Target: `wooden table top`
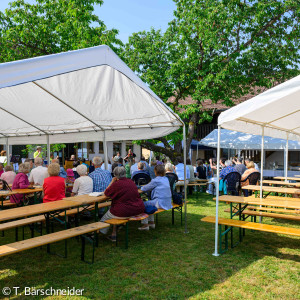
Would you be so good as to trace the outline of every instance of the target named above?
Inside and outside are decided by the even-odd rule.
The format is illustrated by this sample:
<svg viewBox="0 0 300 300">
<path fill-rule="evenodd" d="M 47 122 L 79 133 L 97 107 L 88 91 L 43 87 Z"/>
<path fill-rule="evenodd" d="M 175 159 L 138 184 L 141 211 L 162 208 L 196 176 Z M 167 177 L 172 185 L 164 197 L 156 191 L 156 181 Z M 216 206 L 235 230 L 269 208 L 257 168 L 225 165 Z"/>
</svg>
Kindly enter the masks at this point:
<svg viewBox="0 0 300 300">
<path fill-rule="evenodd" d="M 295 186 L 300 187 L 300 182 L 294 183 L 287 182 L 275 180 L 263 180 L 263 184 L 266 184 L 264 183 L 269 184 L 278 185 L 285 186 L 283 185 L 291 186 Z"/>
<path fill-rule="evenodd" d="M 80 195 L 79 196 L 69 197 L 62 199 L 68 201 L 76 202 L 80 205 L 78 206 L 84 205 L 93 204 L 97 202 L 102 202 L 111 199 L 104 195 L 100 196 L 98 196 Z"/>
<path fill-rule="evenodd" d="M 15 192 L 17 194 L 30 194 L 38 192 L 42 192 L 44 190 L 41 188 L 36 188 L 32 189 L 14 189 L 13 192 Z"/>
<path fill-rule="evenodd" d="M 81 205 L 79 203 L 75 201 L 59 200 L 60 201 L 56 201 L 49 203 L 44 203 L 33 205 L 25 206 L 14 208 L 8 210 L 4 210 L 0 211 L 0 222 L 20 218 L 22 218 L 35 215 L 47 213 L 53 211 L 60 210 L 77 207 Z"/>
<path fill-rule="evenodd" d="M 8 191 L 0 191 L 0 197 L 7 197 L 8 196 L 17 194 L 17 192 L 13 191 L 13 192 L 6 190 Z"/>
<path fill-rule="evenodd" d="M 296 188 L 281 187 L 263 186 L 262 185 L 262 190 L 268 192 L 273 192 L 289 194 L 300 194 L 300 189 Z M 246 189 L 251 190 L 260 191 L 260 186 L 258 185 L 249 185 L 242 187 L 242 189 Z"/>
<path fill-rule="evenodd" d="M 246 204 L 254 205 L 273 206 L 285 208 L 296 209 L 300 209 L 300 201 L 280 200 L 276 200 L 272 199 L 268 200 L 268 198 L 264 199 L 248 197 L 236 196 L 224 195 L 219 197 L 219 201 Z M 216 200 L 216 198 L 213 199 Z"/>
<path fill-rule="evenodd" d="M 287 180 L 300 181 L 300 177 L 287 177 Z M 285 180 L 285 177 L 281 177 L 279 176 L 277 177 L 272 178 L 274 179 L 281 180 Z"/>
<path fill-rule="evenodd" d="M 206 179 L 197 179 L 196 177 L 195 181 L 202 182 L 208 182 L 208 180 Z"/>
</svg>

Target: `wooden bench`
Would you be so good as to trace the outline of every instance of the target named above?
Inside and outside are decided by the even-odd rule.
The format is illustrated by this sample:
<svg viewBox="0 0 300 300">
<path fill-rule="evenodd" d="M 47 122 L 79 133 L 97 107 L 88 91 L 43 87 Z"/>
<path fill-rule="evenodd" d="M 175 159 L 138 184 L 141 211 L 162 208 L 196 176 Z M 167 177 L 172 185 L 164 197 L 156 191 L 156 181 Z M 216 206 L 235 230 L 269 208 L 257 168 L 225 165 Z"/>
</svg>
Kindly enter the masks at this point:
<svg viewBox="0 0 300 300">
<path fill-rule="evenodd" d="M 104 221 L 105 223 L 116 226 L 121 226 L 125 225 L 125 247 L 127 250 L 128 246 L 129 238 L 129 233 L 128 222 L 133 221 L 140 221 L 149 217 L 149 215 L 145 213 L 143 213 L 143 214 L 126 219 L 111 219 Z M 181 226 L 182 224 L 182 211 L 183 203 L 182 205 L 174 204 L 173 202 L 172 212 L 172 225 L 174 225 L 174 210 L 176 209 L 180 211 L 181 215 Z M 151 215 L 156 215 L 156 223 L 157 221 L 157 216 L 158 214 L 169 210 L 160 209 L 160 208 Z M 116 244 L 117 246 L 117 241 Z"/>
<path fill-rule="evenodd" d="M 274 213 L 251 210 L 248 206 L 248 209 L 243 211 L 242 214 L 252 216 L 257 216 L 274 218 L 283 219 L 287 220 L 300 221 L 300 214 L 299 216 L 295 215 L 282 214 L 278 213 Z M 223 211 L 226 212 L 230 212 L 230 209 L 227 209 Z M 235 213 L 239 210 L 233 209 L 233 211 L 231 211 Z M 258 208 L 253 208 L 256 209 Z"/>
<path fill-rule="evenodd" d="M 93 232 L 95 236 L 92 243 L 93 245 L 93 252 L 92 263 L 94 260 L 94 249 L 97 243 L 96 238 L 98 231 L 109 226 L 109 225 L 103 222 L 97 222 L 95 223 L 89 224 L 49 234 L 17 242 L 1 246 L 0 247 L 0 257 L 5 256 L 19 252 L 42 246 L 68 239 L 74 237 L 81 236 L 82 238 L 81 260 L 85 261 L 84 260 L 85 250 L 85 241 L 87 237 L 83 236 L 87 234 Z M 67 252 L 64 256 L 66 257 Z"/>
<path fill-rule="evenodd" d="M 11 201 L 9 200 L 4 200 L 2 203 L 2 205 L 0 205 L 0 208 L 3 208 L 16 207 L 16 203 L 9 202 Z"/>
<path fill-rule="evenodd" d="M 218 219 L 219 231 L 219 249 L 220 253 L 224 253 L 228 249 L 228 234 L 230 230 L 231 232 L 232 227 L 262 231 L 274 233 L 281 234 L 296 236 L 300 237 L 300 229 L 296 228 L 292 228 L 280 226 L 264 224 L 246 221 L 236 220 L 232 219 L 220 218 Z M 211 223 L 215 223 L 217 219 L 213 216 L 208 216 L 201 219 L 201 221 Z M 222 248 L 222 237 L 225 236 L 225 251 Z M 222 233 L 222 225 L 226 226 L 225 227 L 225 231 Z"/>
</svg>

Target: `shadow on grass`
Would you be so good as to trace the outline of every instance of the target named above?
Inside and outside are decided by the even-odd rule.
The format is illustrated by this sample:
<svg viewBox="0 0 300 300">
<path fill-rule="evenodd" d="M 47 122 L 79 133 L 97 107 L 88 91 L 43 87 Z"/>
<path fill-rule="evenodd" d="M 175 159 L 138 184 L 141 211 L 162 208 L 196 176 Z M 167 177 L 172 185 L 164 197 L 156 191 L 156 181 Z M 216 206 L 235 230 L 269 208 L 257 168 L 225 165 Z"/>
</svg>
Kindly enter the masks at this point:
<svg viewBox="0 0 300 300">
<path fill-rule="evenodd" d="M 234 275 L 267 256 L 271 256 L 277 259 L 289 260 L 292 264 L 299 261 L 299 239 L 268 233 L 247 231 L 243 242 L 235 248 L 218 257 L 211 256 L 214 250 L 214 225 L 200 222 L 201 218 L 208 215 L 214 215 L 215 205 L 211 196 L 201 195 L 197 198 L 190 197 L 188 205 L 188 234 L 184 234 L 184 226 L 180 227 L 180 213 L 175 214 L 175 226 L 171 226 L 171 212 L 159 214 L 157 228 L 148 232 L 141 232 L 136 229 L 140 225 L 136 222 L 130 223 L 129 230 L 130 243 L 128 251 L 124 249 L 124 232 L 120 231 L 120 247 L 116 247 L 103 237 L 99 238 L 99 246 L 96 250 L 94 265 L 89 265 L 80 261 L 80 242 L 75 239 L 68 240 L 68 259 L 46 254 L 46 247 L 33 249 L 13 255 L 1 258 L 0 279 L 0 294 L 3 287 L 20 286 L 19 291 L 23 291 L 25 287 L 64 289 L 73 287 L 84 290 L 83 296 L 87 299 L 182 299 L 194 296 L 214 289 L 216 285 L 230 279 Z M 0 240 L 3 245 L 14 241 L 14 231 L 8 231 Z M 64 248 L 64 242 L 51 245 L 52 250 L 62 253 Z M 27 299 L 24 295 L 15 296 L 15 299 Z M 91 252 L 91 247 L 87 247 L 87 259 Z M 221 203 L 221 210 L 227 206 Z M 42 299 L 40 295 L 35 299 Z"/>
</svg>

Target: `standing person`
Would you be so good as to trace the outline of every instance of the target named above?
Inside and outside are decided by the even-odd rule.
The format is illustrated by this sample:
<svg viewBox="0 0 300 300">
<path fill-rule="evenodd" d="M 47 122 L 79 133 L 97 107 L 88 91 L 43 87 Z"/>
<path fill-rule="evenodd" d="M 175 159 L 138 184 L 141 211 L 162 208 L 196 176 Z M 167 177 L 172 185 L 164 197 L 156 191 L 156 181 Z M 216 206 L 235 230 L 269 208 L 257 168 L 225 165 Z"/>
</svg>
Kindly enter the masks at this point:
<svg viewBox="0 0 300 300">
<path fill-rule="evenodd" d="M 88 173 L 87 167 L 83 164 L 82 164 L 78 166 L 77 166 L 76 170 L 78 174 L 80 177 L 75 180 L 74 185 L 72 191 L 72 196 L 79 195 L 89 194 L 93 192 L 93 180 L 87 175 Z"/>
<path fill-rule="evenodd" d="M 126 178 L 131 178 L 131 167 L 133 164 L 133 159 L 130 159 L 129 157 L 128 162 L 125 166 L 126 174 Z"/>
<path fill-rule="evenodd" d="M 101 219 L 102 222 L 106 220 L 115 218 L 120 219 L 128 218 L 132 216 L 138 215 L 144 212 L 145 208 L 144 204 L 140 196 L 137 188 L 133 181 L 127 178 L 126 177 L 126 172 L 124 167 L 116 167 L 114 170 L 114 177 L 109 185 L 104 192 L 105 196 L 106 196 L 112 199 L 112 203 L 110 208 Z M 114 226 L 112 234 L 109 238 L 115 242 L 116 240 L 116 226 Z M 108 233 L 108 228 L 103 229 L 99 231 L 104 234 Z"/>
<path fill-rule="evenodd" d="M 42 166 L 43 165 L 43 161 L 40 157 L 36 157 L 34 160 L 34 163 L 36 167 L 31 171 L 29 178 L 29 182 L 33 185 L 33 184 L 38 185 L 43 185 L 44 181 L 44 179 L 48 177 L 48 172 L 47 168 Z"/>
<path fill-rule="evenodd" d="M 16 174 L 13 170 L 12 166 L 8 165 L 6 165 L 4 169 L 5 169 L 5 170 L 4 174 L 3 172 L 0 178 L 1 179 L 5 181 L 9 184 L 13 184 L 13 182 L 16 176 Z"/>
<path fill-rule="evenodd" d="M 24 163 L 19 165 L 19 172 L 16 176 L 13 182 L 12 189 L 26 189 L 30 186 L 31 186 L 27 175 L 30 171 L 30 166 L 28 162 L 26 163 L 27 162 Z M 17 195 L 13 195 L 13 197 L 10 197 L 10 202 L 15 203 L 19 203 L 23 202 L 23 195 L 21 194 L 15 194 Z"/>
<path fill-rule="evenodd" d="M 60 165 L 57 163 L 53 163 L 53 160 L 52 163 L 49 165 L 48 170 L 49 177 L 48 177 L 44 179 L 43 190 L 44 195 L 43 202 L 44 203 L 56 201 L 61 200 L 66 197 L 65 196 L 65 179 L 60 176 L 59 177 L 60 171 Z"/>
<path fill-rule="evenodd" d="M 154 170 L 156 177 L 148 184 L 142 187 L 141 189 L 143 192 L 147 192 L 151 191 L 151 200 L 144 202 L 145 207 L 150 206 L 154 206 L 163 209 L 168 210 L 172 208 L 172 197 L 169 180 L 165 175 L 165 167 L 162 165 L 157 165 Z M 144 225 L 138 228 L 140 230 L 149 230 L 149 228 L 155 229 L 154 216 L 153 214 L 148 217 L 140 222 Z"/>
<path fill-rule="evenodd" d="M 128 159 L 134 159 L 136 156 L 135 152 L 134 154 L 131 148 L 128 150 L 128 152 L 127 156 L 124 157 L 124 161 L 128 161 Z"/>
<path fill-rule="evenodd" d="M 34 158 L 38 157 L 42 158 L 43 157 L 42 148 L 41 146 L 37 146 L 36 149 L 36 151 L 34 153 Z"/>
<path fill-rule="evenodd" d="M 243 174 L 246 170 L 246 166 L 244 165 L 243 160 L 242 158 L 236 158 L 232 160 L 235 162 L 235 166 L 234 167 L 239 174 L 242 175 L 243 175 Z"/>
<path fill-rule="evenodd" d="M 98 157 L 96 155 L 93 159 L 93 165 L 95 168 L 95 170 L 91 173 L 89 175 L 90 179 L 91 177 L 93 181 L 93 192 L 104 192 L 104 191 L 108 186 L 110 183 L 112 179 L 111 172 L 110 172 L 107 170 L 102 170 L 101 167 L 103 163 L 103 161 L 102 157 Z"/>
</svg>

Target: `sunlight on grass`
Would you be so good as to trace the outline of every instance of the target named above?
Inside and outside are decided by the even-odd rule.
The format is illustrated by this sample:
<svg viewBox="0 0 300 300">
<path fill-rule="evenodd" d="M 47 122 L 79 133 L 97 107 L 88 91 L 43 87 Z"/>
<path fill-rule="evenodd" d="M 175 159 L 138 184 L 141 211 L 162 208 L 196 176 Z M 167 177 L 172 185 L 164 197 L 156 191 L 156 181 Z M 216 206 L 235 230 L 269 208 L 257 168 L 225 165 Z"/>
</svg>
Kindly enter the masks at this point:
<svg viewBox="0 0 300 300">
<path fill-rule="evenodd" d="M 160 214 L 156 229 L 148 232 L 137 231 L 138 222 L 130 223 L 129 233 L 130 237 L 128 250 L 124 249 L 124 231 L 120 232 L 120 244 L 117 248 L 102 236 L 99 240 L 99 246 L 96 250 L 94 265 L 80 262 L 80 242 L 75 239 L 68 240 L 68 259 L 46 254 L 46 247 L 34 249 L 6 257 L 1 258 L 0 288 L 4 286 L 12 287 L 18 284 L 22 290 L 25 286 L 36 287 L 52 287 L 56 289 L 63 289 L 68 287 L 85 288 L 83 297 L 72 297 L 72 299 L 230 299 L 299 299 L 300 292 L 299 287 L 300 261 L 299 238 L 260 232 L 247 231 L 243 242 L 223 255 L 216 257 L 212 256 L 214 248 L 214 224 L 203 223 L 199 220 L 208 215 L 214 216 L 216 204 L 208 194 L 198 194 L 189 198 L 188 211 L 188 226 L 189 234 L 184 234 L 184 226 L 180 227 L 180 214 L 175 212 L 175 226 L 171 226 L 171 212 Z M 1 240 L 2 244 L 14 241 L 14 232 L 9 230 Z M 286 224 L 265 218 L 265 223 L 299 227 L 296 222 Z M 64 243 L 57 243 L 50 248 L 62 254 L 64 247 Z M 220 216 L 229 217 L 223 210 L 229 206 L 220 202 Z M 87 247 L 87 256 L 91 256 L 91 247 Z M 56 295 L 45 299 L 60 299 Z M 30 238 L 30 232 L 26 232 L 26 238 Z M 58 226 L 55 230 L 62 230 Z"/>
</svg>

